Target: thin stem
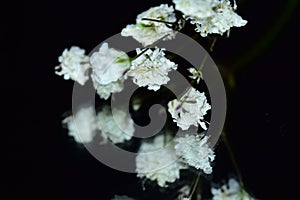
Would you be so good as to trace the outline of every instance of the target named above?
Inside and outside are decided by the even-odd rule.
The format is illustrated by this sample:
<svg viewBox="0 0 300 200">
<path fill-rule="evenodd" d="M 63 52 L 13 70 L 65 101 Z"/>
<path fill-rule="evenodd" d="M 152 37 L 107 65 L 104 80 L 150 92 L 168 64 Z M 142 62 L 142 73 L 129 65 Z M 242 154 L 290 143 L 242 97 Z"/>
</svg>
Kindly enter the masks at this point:
<svg viewBox="0 0 300 200">
<path fill-rule="evenodd" d="M 203 68 L 206 62 L 208 55 L 208 53 L 206 53 L 199 67 L 198 71 L 200 71 L 200 73 Z"/>
<path fill-rule="evenodd" d="M 142 18 L 142 20 L 146 20 L 150 21 L 159 22 L 167 24 L 169 24 L 173 25 L 175 23 L 173 22 L 169 22 L 161 20 L 148 18 Z"/>
<path fill-rule="evenodd" d="M 200 179 L 201 172 L 200 171 L 197 175 L 197 177 L 195 181 L 191 192 L 189 196 L 189 199 L 191 199 L 194 193 L 195 192 Z"/>
<path fill-rule="evenodd" d="M 242 178 L 241 172 L 240 171 L 236 160 L 232 149 L 230 145 L 225 132 L 222 133 L 223 140 L 224 142 L 228 152 L 234 168 L 237 174 L 241 187 L 244 188 L 244 184 Z"/>
</svg>

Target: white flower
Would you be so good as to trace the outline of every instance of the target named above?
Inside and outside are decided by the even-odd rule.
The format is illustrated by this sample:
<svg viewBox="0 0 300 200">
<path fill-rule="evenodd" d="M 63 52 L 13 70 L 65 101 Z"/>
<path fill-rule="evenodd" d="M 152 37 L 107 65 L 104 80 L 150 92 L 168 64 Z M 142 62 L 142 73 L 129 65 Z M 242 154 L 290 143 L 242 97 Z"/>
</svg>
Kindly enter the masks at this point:
<svg viewBox="0 0 300 200">
<path fill-rule="evenodd" d="M 169 6 L 165 4 L 155 7 L 153 7 L 146 11 L 138 15 L 136 20 L 136 24 L 127 25 L 122 31 L 121 34 L 123 36 L 132 36 L 136 40 L 142 44 L 143 46 L 147 46 L 152 44 L 160 39 L 167 40 L 173 39 L 175 37 L 176 31 L 175 31 L 168 27 L 165 23 L 161 22 L 157 22 L 149 20 L 143 20 L 143 18 L 147 18 L 169 22 L 175 22 L 176 19 L 173 6 Z"/>
<path fill-rule="evenodd" d="M 180 137 L 175 139 L 175 148 L 176 154 L 182 158 L 184 162 L 188 164 L 188 165 L 196 168 L 197 169 L 201 169 L 205 172 L 204 173 L 208 174 L 212 173 L 212 168 L 210 164 L 214 159 L 215 157 L 213 150 L 211 149 L 207 143 L 208 137 L 208 136 L 201 137 L 197 135 L 188 135 L 188 134 L 184 136 L 186 137 Z"/>
<path fill-rule="evenodd" d="M 198 85 L 202 77 L 202 75 L 201 71 L 197 70 L 194 68 L 188 68 L 188 71 L 193 75 L 189 76 L 189 77 L 195 80 L 196 80 L 196 81 Z"/>
<path fill-rule="evenodd" d="M 245 190 L 240 187 L 240 185 L 235 179 L 232 178 L 228 180 L 228 185 L 223 185 L 219 188 L 211 188 L 211 192 L 213 195 L 213 196 L 212 200 L 254 200 L 254 198 L 249 195 Z"/>
<path fill-rule="evenodd" d="M 247 21 L 242 19 L 238 14 L 234 12 L 234 8 L 231 5 L 229 0 L 221 0 L 218 5 L 215 9 L 215 14 L 205 18 L 202 18 L 196 19 L 192 22 L 195 23 L 197 27 L 195 30 L 200 33 L 201 37 L 205 37 L 209 34 L 217 34 L 224 35 L 222 34 L 228 31 L 229 31 L 231 27 L 238 27 L 245 26 L 247 22 Z"/>
<path fill-rule="evenodd" d="M 113 108 L 112 112 L 109 106 L 104 106 L 101 111 L 97 114 L 97 118 L 98 126 L 102 133 L 102 135 L 105 139 L 109 139 L 114 143 L 121 143 L 132 138 L 133 134 L 135 130 L 133 125 L 134 123 L 130 116 L 127 115 L 124 111 L 119 109 Z"/>
<path fill-rule="evenodd" d="M 213 15 L 214 14 L 213 7 L 217 5 L 218 0 L 173 0 L 173 2 L 175 5 L 175 9 L 180 11 L 188 18 L 190 18 L 195 19 L 193 18 L 200 19 L 205 18 Z"/>
<path fill-rule="evenodd" d="M 160 86 L 167 83 L 170 79 L 167 74 L 172 70 L 177 70 L 177 64 L 176 64 L 165 57 L 164 49 L 160 49 L 156 47 L 153 52 L 151 49 L 149 49 L 141 55 L 132 61 L 130 70 L 126 74 L 133 77 L 133 82 L 139 86 L 142 87 L 148 86 L 148 89 L 156 91 L 160 88 Z M 140 49 L 137 49 L 136 52 L 138 54 L 142 52 Z"/>
<path fill-rule="evenodd" d="M 60 71 L 55 71 L 56 74 L 62 76 L 63 74 L 64 79 L 67 80 L 71 79 L 77 82 L 82 85 L 86 84 L 85 83 L 89 78 L 87 72 L 87 71 L 90 67 L 90 64 L 88 63 L 89 59 L 89 57 L 85 55 L 85 50 L 80 48 L 76 46 L 72 46 L 69 51 L 67 48 L 63 52 L 61 56 L 59 56 L 58 60 L 61 64 L 57 66 L 56 65 L 55 70 L 59 70 L 60 68 Z"/>
<path fill-rule="evenodd" d="M 107 43 L 103 43 L 99 50 L 99 51 L 93 53 L 90 59 L 90 62 L 92 66 L 92 72 L 91 76 L 94 84 L 94 86 L 97 90 L 97 92 L 101 98 L 106 99 L 110 96 L 110 93 L 120 92 L 123 88 L 123 82 L 126 77 L 124 76 L 125 72 L 129 69 L 130 65 L 130 59 L 126 53 L 112 48 L 109 48 Z"/>
<path fill-rule="evenodd" d="M 172 145 L 170 148 L 161 149 L 164 147 L 164 135 L 160 135 L 155 137 L 153 143 L 142 143 L 141 148 L 140 146 L 139 152 L 136 158 L 136 168 L 137 176 L 141 178 L 144 177 L 153 181 L 157 180 L 157 184 L 161 187 L 167 187 L 167 182 L 172 183 L 176 181 L 176 179 L 180 179 L 180 169 L 187 168 L 183 164 L 178 161 Z"/>
<path fill-rule="evenodd" d="M 113 199 L 111 200 L 134 200 L 134 199 L 129 197 L 125 195 L 119 196 L 121 195 L 115 195 Z"/>
<path fill-rule="evenodd" d="M 181 98 L 180 100 L 175 99 L 169 102 L 168 105 L 168 110 L 170 113 L 172 117 L 174 122 L 177 122 L 177 125 L 183 129 L 181 130 L 186 130 L 192 125 L 197 126 L 198 124 L 205 130 L 207 129 L 206 125 L 204 121 L 204 117 L 207 113 L 207 111 L 212 108 L 211 107 L 207 102 L 207 100 L 205 94 L 200 92 L 193 88 L 190 88 Z"/>
<path fill-rule="evenodd" d="M 63 120 L 63 124 L 67 124 L 67 129 L 68 127 L 69 133 L 68 134 L 73 137 L 74 137 L 75 141 L 79 143 L 87 143 L 91 142 L 96 134 L 97 126 L 95 114 L 94 110 L 90 107 L 81 107 L 75 114 L 75 119 L 74 116 L 70 116 L 66 118 Z"/>
</svg>

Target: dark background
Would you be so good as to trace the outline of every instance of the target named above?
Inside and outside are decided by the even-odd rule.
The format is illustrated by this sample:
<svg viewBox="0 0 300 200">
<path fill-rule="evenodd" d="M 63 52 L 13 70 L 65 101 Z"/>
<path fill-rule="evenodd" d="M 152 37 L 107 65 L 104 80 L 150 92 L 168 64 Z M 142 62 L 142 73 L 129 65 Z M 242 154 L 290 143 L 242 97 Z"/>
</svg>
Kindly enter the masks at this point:
<svg viewBox="0 0 300 200">
<path fill-rule="evenodd" d="M 115 194 L 124 194 L 135 197 L 143 197 L 140 184 L 134 174 L 127 174 L 109 168 L 96 160 L 83 148 L 67 136 L 67 132 L 61 126 L 62 114 L 71 109 L 72 81 L 66 81 L 54 74 L 54 68 L 58 63 L 57 58 L 65 48 L 75 45 L 82 47 L 88 52 L 105 39 L 121 31 L 123 27 L 134 22 L 136 16 L 150 7 L 159 5 L 161 1 L 74 1 L 52 1 L 37 2 L 12 2 L 7 8 L 2 18 L 5 22 L 1 32 L 6 35 L 2 39 L 3 61 L 1 66 L 4 70 L 1 87 L 2 91 L 4 128 L 1 132 L 4 137 L 4 160 L 1 165 L 5 166 L 4 173 L 4 189 L 9 199 L 29 197 L 43 199 L 53 198 L 72 199 L 110 199 Z M 245 27 L 232 30 L 230 38 L 218 40 L 211 55 L 224 72 L 224 81 L 231 80 L 231 84 L 227 85 L 228 99 L 228 108 L 226 130 L 246 185 L 250 192 L 260 199 L 293 199 L 297 193 L 294 189 L 299 182 L 298 163 L 299 159 L 298 152 L 299 94 L 299 67 L 298 56 L 299 41 L 297 1 L 245 1 L 238 1 L 238 13 L 249 22 Z M 220 144 L 215 168 L 220 171 L 215 176 L 220 179 L 228 178 L 227 169 L 233 173 L 225 148 Z M 145 200 L 155 190 L 148 190 L 144 195 Z"/>
</svg>

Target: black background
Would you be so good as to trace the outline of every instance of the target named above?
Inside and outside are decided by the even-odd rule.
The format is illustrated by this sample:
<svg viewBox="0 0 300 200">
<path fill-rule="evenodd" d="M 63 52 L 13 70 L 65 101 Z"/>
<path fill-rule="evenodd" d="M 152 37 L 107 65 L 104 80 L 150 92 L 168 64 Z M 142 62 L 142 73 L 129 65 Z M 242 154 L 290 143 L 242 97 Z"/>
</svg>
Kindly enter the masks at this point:
<svg viewBox="0 0 300 200">
<path fill-rule="evenodd" d="M 105 39 L 119 32 L 125 25 L 133 23 L 137 15 L 151 6 L 159 5 L 162 1 L 78 1 L 53 1 L 36 2 L 13 2 L 7 8 L 2 18 L 5 22 L 2 31 L 8 35 L 3 37 L 2 48 L 6 53 L 2 54 L 2 77 L 3 105 L 2 119 L 4 127 L 1 133 L 3 137 L 5 158 L 1 165 L 5 166 L 4 189 L 11 199 L 25 197 L 44 199 L 52 198 L 73 199 L 110 199 L 115 194 L 125 194 L 136 197 L 141 196 L 141 186 L 134 174 L 128 174 L 111 169 L 100 163 L 72 140 L 61 126 L 62 114 L 71 109 L 72 81 L 65 81 L 54 73 L 54 68 L 58 63 L 57 58 L 65 48 L 75 45 L 82 47 L 88 52 Z M 242 63 L 233 65 L 240 68 L 234 72 L 236 87 L 232 90 L 228 89 L 228 108 L 226 129 L 242 173 L 247 189 L 260 199 L 294 199 L 298 191 L 293 189 L 298 185 L 299 177 L 297 163 L 299 159 L 298 152 L 299 94 L 299 64 L 298 60 L 299 36 L 298 26 L 299 15 L 296 11 L 288 11 L 286 20 L 282 20 L 281 16 L 288 1 L 241 1 L 237 12 L 249 21 L 245 27 L 232 30 L 231 37 L 217 41 L 214 51 L 210 54 L 217 64 L 224 65 L 229 72 L 232 63 Z M 220 170 L 230 168 L 228 163 L 224 147 L 219 145 L 216 166 Z M 226 179 L 228 174 L 224 173 L 217 176 Z"/>
</svg>

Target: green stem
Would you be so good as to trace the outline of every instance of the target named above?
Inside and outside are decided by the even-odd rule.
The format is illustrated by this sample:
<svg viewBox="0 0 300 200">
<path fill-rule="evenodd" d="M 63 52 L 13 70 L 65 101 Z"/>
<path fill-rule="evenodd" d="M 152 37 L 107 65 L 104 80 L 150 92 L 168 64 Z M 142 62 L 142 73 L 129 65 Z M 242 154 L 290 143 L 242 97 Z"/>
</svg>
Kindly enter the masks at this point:
<svg viewBox="0 0 300 200">
<path fill-rule="evenodd" d="M 169 22 L 161 20 L 154 19 L 148 18 L 142 18 L 142 20 L 146 20 L 150 21 L 159 22 L 167 24 L 169 24 L 173 25 L 175 23 L 173 22 Z"/>
<path fill-rule="evenodd" d="M 194 193 L 195 192 L 200 179 L 201 172 L 200 171 L 197 175 L 196 180 L 194 182 L 192 190 L 190 194 L 189 199 L 191 199 Z"/>
<path fill-rule="evenodd" d="M 241 187 L 244 188 L 244 184 L 242 178 L 241 172 L 240 171 L 236 160 L 234 154 L 227 137 L 225 132 L 222 133 L 223 140 L 229 154 L 229 156 L 232 162 L 234 168 L 237 174 Z"/>
</svg>

